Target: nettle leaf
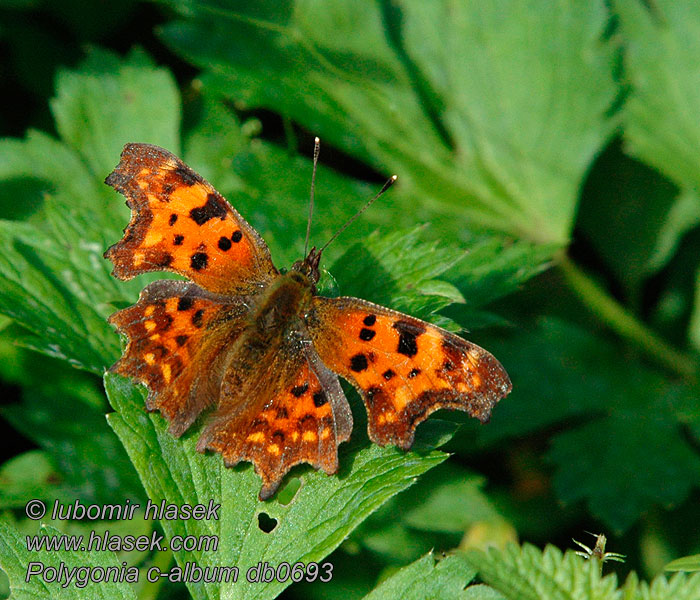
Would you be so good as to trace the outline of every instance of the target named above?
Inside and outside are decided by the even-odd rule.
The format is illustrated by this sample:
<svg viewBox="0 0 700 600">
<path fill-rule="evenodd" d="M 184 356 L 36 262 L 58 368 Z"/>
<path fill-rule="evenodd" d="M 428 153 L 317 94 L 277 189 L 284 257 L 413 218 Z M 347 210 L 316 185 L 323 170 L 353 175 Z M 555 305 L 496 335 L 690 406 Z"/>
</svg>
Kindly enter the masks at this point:
<svg viewBox="0 0 700 600">
<path fill-rule="evenodd" d="M 601 576 L 599 562 L 592 560 L 585 560 L 571 552 L 564 554 L 558 549 L 548 545 L 543 552 L 531 545 L 526 544 L 521 547 L 511 543 L 503 550 L 490 549 L 486 552 L 471 551 L 466 554 L 466 561 L 478 571 L 479 577 L 510 600 L 539 600 L 543 598 L 550 600 L 621 600 L 622 596 L 617 589 L 617 579 L 615 575 Z"/>
<path fill-rule="evenodd" d="M 196 561 L 200 567 L 235 566 L 241 570 L 238 582 L 229 584 L 189 583 L 188 588 L 195 599 L 218 599 L 235 593 L 237 598 L 273 598 L 292 582 L 249 583 L 245 577 L 247 570 L 262 561 L 276 568 L 280 563 L 321 562 L 355 527 L 389 498 L 414 483 L 417 477 L 446 458 L 446 454 L 431 449 L 448 440 L 454 430 L 450 424 L 434 421 L 419 428 L 419 439 L 411 452 L 404 453 L 394 448 L 381 448 L 375 445 L 358 447 L 357 435 L 348 447 L 341 446 L 339 475 L 330 477 L 307 468 L 292 471 L 302 484 L 290 500 L 284 489 L 271 501 L 261 502 L 257 498 L 261 481 L 248 463 L 230 470 L 225 468 L 219 456 L 198 454 L 195 449 L 197 433 L 191 433 L 178 440 L 168 433 L 166 421 L 157 415 L 147 416 L 143 410 L 144 392 L 121 378 L 107 374 L 104 387 L 116 412 L 109 415 L 109 423 L 123 442 L 153 502 L 221 504 L 219 519 L 210 521 L 181 520 L 161 522 L 167 535 L 216 535 L 219 541 L 218 551 L 175 552 L 178 563 L 183 567 L 189 561 Z M 271 531 L 264 525 L 271 520 L 274 527 Z"/>
<path fill-rule="evenodd" d="M 700 597 L 700 574 L 689 576 L 682 574 L 677 574 L 668 579 L 663 576 L 657 576 L 651 583 L 639 582 L 636 574 L 632 571 L 622 589 L 622 600 L 693 600 Z"/>
<path fill-rule="evenodd" d="M 630 92 L 623 111 L 625 138 L 632 153 L 659 170 L 679 185 L 697 190 L 700 186 L 700 176 L 697 166 L 700 162 L 700 125 L 695 117 L 700 110 L 700 6 L 694 3 L 659 0 L 650 5 L 631 0 L 614 0 L 613 5 L 620 21 L 624 56 L 624 73 L 630 84 Z"/>
<path fill-rule="evenodd" d="M 27 551 L 26 538 L 0 518 L 0 566 L 8 576 L 10 583 L 11 597 L 15 600 L 34 600 L 46 598 L 61 600 L 137 600 L 129 582 L 104 581 L 97 585 L 88 580 L 86 585 L 76 585 L 76 578 L 70 586 L 63 586 L 61 580 L 50 582 L 44 581 L 40 575 L 35 575 L 26 583 L 28 565 L 33 562 L 58 570 L 62 563 L 69 572 L 75 568 L 74 577 L 84 578 L 87 570 L 93 567 L 121 569 L 122 565 L 111 551 L 84 551 L 86 552 L 44 550 L 40 553 Z M 42 525 L 37 533 L 41 535 L 55 536 L 61 533 L 49 525 Z"/>
<path fill-rule="evenodd" d="M 455 248 L 440 247 L 437 242 L 421 242 L 420 237 L 421 230 L 417 229 L 394 232 L 380 237 L 376 232 L 361 244 L 355 244 L 334 264 L 332 271 L 342 294 L 356 296 L 409 313 L 418 317 L 426 318 L 454 302 L 464 302 L 462 295 L 454 286 L 437 278 L 463 257 L 464 253 Z"/>
<path fill-rule="evenodd" d="M 114 168 L 115 160 L 126 143 L 135 141 L 158 144 L 179 155 L 180 99 L 175 80 L 167 70 L 155 66 L 152 60 L 142 52 L 133 51 L 125 62 L 115 55 L 99 49 L 93 49 L 78 71 L 62 71 L 57 78 L 57 96 L 50 103 L 60 137 L 65 143 L 78 151 L 92 173 L 102 179 Z"/>
<path fill-rule="evenodd" d="M 464 304 L 456 304 L 449 307 L 444 313 L 453 318 L 470 330 L 490 325 L 504 323 L 504 319 L 485 309 L 488 304 L 518 290 L 523 283 L 544 270 L 551 264 L 553 255 L 561 248 L 554 245 L 541 244 L 537 245 L 523 241 L 514 242 L 495 235 L 480 235 L 464 241 L 464 245 L 467 249 L 466 255 L 444 274 L 443 278 L 454 284 L 464 296 Z"/>
<path fill-rule="evenodd" d="M 168 1 L 184 18 L 163 28 L 162 37 L 170 47 L 205 70 L 204 84 L 251 106 L 264 106 L 288 116 L 333 144 L 383 170 L 397 173 L 403 182 L 402 208 L 417 215 L 443 216 L 440 225 L 459 232 L 465 221 L 543 242 L 565 243 L 568 238 L 580 183 L 589 164 L 615 125 L 608 113 L 618 91 L 612 77 L 613 47 L 602 38 L 608 17 L 604 1 L 554 5 L 545 0 L 442 4 L 408 0 L 391 4 L 351 2 L 316 3 L 300 1 L 257 3 L 254 8 L 215 1 L 172 0 Z"/>
<path fill-rule="evenodd" d="M 369 594 L 365 596 L 363 600 L 392 600 L 397 598 L 412 599 L 438 598 L 442 600 L 461 600 L 465 598 L 464 589 L 474 576 L 475 572 L 461 555 L 457 554 L 445 557 L 437 561 L 432 553 L 428 553 L 423 557 L 404 567 L 385 580 Z M 467 597 L 476 599 L 483 597 L 478 595 L 471 595 Z"/>
</svg>

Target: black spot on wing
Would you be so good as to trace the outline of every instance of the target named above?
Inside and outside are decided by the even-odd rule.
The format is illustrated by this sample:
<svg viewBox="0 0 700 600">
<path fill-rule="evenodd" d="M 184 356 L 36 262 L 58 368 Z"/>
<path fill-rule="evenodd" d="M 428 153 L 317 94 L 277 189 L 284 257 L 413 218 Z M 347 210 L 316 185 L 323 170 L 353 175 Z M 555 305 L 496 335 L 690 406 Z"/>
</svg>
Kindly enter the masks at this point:
<svg viewBox="0 0 700 600">
<path fill-rule="evenodd" d="M 309 387 L 309 383 L 304 383 L 304 384 L 293 387 L 291 391 L 292 395 L 298 398 L 305 394 Z"/>
<path fill-rule="evenodd" d="M 196 222 L 200 226 L 212 219 L 217 217 L 223 219 L 226 215 L 226 209 L 223 204 L 223 200 L 218 199 L 214 194 L 209 194 L 205 206 L 193 208 L 190 212 L 190 218 Z"/>
<path fill-rule="evenodd" d="M 388 381 L 388 380 L 392 379 L 395 375 L 395 373 L 393 370 L 389 369 L 383 373 L 383 378 Z"/>
<path fill-rule="evenodd" d="M 189 336 L 185 335 L 178 335 L 175 339 L 178 346 L 182 347 L 187 341 Z"/>
<path fill-rule="evenodd" d="M 314 404 L 317 408 L 322 406 L 328 402 L 327 398 L 325 393 L 321 390 L 320 390 L 313 394 L 313 400 Z"/>
<path fill-rule="evenodd" d="M 177 310 L 180 311 L 184 311 L 189 310 L 192 306 L 194 302 L 192 298 L 188 297 L 180 297 L 178 301 Z"/>
<path fill-rule="evenodd" d="M 393 328 L 397 330 L 399 334 L 399 340 L 397 348 L 397 352 L 406 356 L 411 357 L 416 355 L 418 350 L 417 347 L 416 338 L 425 332 L 425 328 L 422 324 L 410 321 L 403 320 L 399 320 L 393 324 Z"/>
<path fill-rule="evenodd" d="M 362 328 L 359 335 L 359 338 L 364 341 L 370 341 L 376 334 L 376 332 L 370 329 L 366 328 Z"/>
<path fill-rule="evenodd" d="M 172 213 L 169 218 L 169 225 L 172 226 L 176 223 L 178 219 L 178 215 L 174 213 Z"/>
<path fill-rule="evenodd" d="M 182 244 L 184 240 L 184 236 L 180 234 L 178 234 L 174 236 L 174 240 L 173 244 L 177 246 Z"/>
<path fill-rule="evenodd" d="M 369 327 L 374 325 L 376 321 L 376 315 L 373 314 L 369 314 L 371 315 L 367 315 L 363 320 L 363 323 L 367 326 Z"/>
<path fill-rule="evenodd" d="M 218 242 L 218 247 L 223 251 L 227 251 L 231 248 L 232 244 L 231 240 L 230 240 L 226 237 L 221 236 Z"/>
<path fill-rule="evenodd" d="M 199 309 L 193 314 L 192 319 L 192 323 L 195 327 L 199 328 L 202 327 L 203 323 L 203 319 L 204 311 L 203 309 Z"/>
<path fill-rule="evenodd" d="M 197 252 L 191 256 L 191 268 L 197 271 L 201 270 L 207 267 L 208 261 L 208 254 L 201 252 Z"/>
<path fill-rule="evenodd" d="M 411 379 L 417 376 L 421 372 L 420 369 L 414 368 L 408 374 L 408 378 Z"/>
<path fill-rule="evenodd" d="M 242 237 L 242 233 L 239 229 L 232 234 L 231 238 L 234 243 L 237 243 L 241 241 Z"/>
<path fill-rule="evenodd" d="M 368 368 L 368 361 L 366 356 L 362 353 L 358 353 L 351 358 L 350 369 L 355 372 L 360 372 Z"/>
</svg>

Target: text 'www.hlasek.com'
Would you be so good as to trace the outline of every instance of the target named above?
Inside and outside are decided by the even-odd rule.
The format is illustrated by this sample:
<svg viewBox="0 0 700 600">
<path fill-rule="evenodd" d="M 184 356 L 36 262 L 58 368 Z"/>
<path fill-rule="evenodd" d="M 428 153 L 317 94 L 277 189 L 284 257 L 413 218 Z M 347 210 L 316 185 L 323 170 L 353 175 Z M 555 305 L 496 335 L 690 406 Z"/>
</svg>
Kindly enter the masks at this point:
<svg viewBox="0 0 700 600">
<path fill-rule="evenodd" d="M 134 583 L 145 577 L 151 584 L 163 579 L 173 583 L 236 583 L 242 578 L 249 583 L 316 581 L 327 582 L 333 578 L 333 563 L 300 562 L 272 564 L 263 561 L 240 569 L 237 565 L 208 564 L 203 566 L 187 557 L 204 553 L 216 553 L 219 549 L 219 536 L 213 534 L 187 535 L 172 535 L 167 541 L 164 535 L 155 530 L 139 535 L 112 532 L 106 529 L 92 530 L 87 534 L 50 534 L 26 535 L 27 551 L 38 553 L 37 560 L 28 562 L 25 579 L 28 584 L 35 577 L 46 583 L 56 583 L 65 588 L 70 587 L 84 588 L 91 584 L 117 582 Z M 30 500 L 25 507 L 25 513 L 32 520 L 50 519 L 54 521 L 131 521 L 135 519 L 167 521 L 218 521 L 221 505 L 210 500 L 208 504 L 180 505 L 148 501 L 144 510 L 140 504 L 127 501 L 123 504 L 85 505 L 78 500 L 67 505 L 56 500 L 49 506 L 40 500 Z M 159 566 L 155 564 L 139 567 L 112 559 L 106 564 L 96 558 L 95 552 L 132 552 L 151 553 L 173 551 L 178 558 L 179 565 Z M 53 558 L 56 552 L 65 552 L 65 559 L 56 564 L 49 564 L 40 554 L 45 553 Z M 81 563 L 81 554 L 87 558 Z"/>
</svg>

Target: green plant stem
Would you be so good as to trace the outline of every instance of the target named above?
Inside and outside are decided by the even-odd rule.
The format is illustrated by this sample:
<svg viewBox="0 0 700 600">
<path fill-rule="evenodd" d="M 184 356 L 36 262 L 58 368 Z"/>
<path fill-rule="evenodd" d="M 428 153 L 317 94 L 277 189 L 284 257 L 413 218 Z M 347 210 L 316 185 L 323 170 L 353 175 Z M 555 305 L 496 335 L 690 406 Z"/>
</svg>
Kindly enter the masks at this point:
<svg viewBox="0 0 700 600">
<path fill-rule="evenodd" d="M 565 255 L 562 255 L 558 263 L 562 273 L 570 287 L 596 316 L 620 336 L 634 344 L 648 356 L 673 372 L 693 382 L 697 381 L 698 368 L 694 359 L 673 347 L 637 319 L 614 299 L 597 283 Z"/>
<path fill-rule="evenodd" d="M 166 578 L 160 577 L 154 582 L 150 582 L 147 578 L 138 596 L 138 600 L 157 600 L 162 585 Z M 165 572 L 169 569 L 173 559 L 173 553 L 170 549 L 156 553 L 153 560 L 153 566 L 158 567 L 161 573 Z"/>
</svg>

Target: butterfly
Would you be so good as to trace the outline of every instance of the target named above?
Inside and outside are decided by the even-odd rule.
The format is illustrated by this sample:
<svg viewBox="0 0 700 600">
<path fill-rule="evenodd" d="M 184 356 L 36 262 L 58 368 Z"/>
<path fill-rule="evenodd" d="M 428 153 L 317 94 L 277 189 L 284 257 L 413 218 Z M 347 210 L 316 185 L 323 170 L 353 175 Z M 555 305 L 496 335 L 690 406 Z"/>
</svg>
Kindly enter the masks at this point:
<svg viewBox="0 0 700 600">
<path fill-rule="evenodd" d="M 338 445 L 349 439 L 354 421 L 338 375 L 357 388 L 367 410 L 369 439 L 380 445 L 394 444 L 405 451 L 411 447 L 416 426 L 439 408 L 459 409 L 486 423 L 495 404 L 511 391 L 511 382 L 501 364 L 486 350 L 432 324 L 354 297 L 324 297 L 317 294 L 321 250 L 313 248 L 285 273 L 275 268 L 265 241 L 208 182 L 168 151 L 153 145 L 133 143 L 125 145 L 119 164 L 104 181 L 125 196 L 132 215 L 121 240 L 104 253 L 114 263 L 113 275 L 125 281 L 148 271 L 173 271 L 188 280 L 160 280 L 147 285 L 134 305 L 114 313 L 109 320 L 128 339 L 123 355 L 110 369 L 148 386 L 147 411 L 160 411 L 174 436 L 181 436 L 204 412 L 208 413 L 196 450 L 219 452 L 228 467 L 243 461 L 251 461 L 262 482 L 259 500 L 270 499 L 291 467 L 304 462 L 331 475 L 338 471 Z"/>
</svg>

